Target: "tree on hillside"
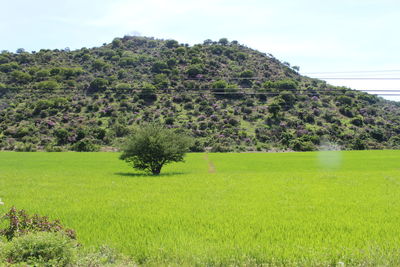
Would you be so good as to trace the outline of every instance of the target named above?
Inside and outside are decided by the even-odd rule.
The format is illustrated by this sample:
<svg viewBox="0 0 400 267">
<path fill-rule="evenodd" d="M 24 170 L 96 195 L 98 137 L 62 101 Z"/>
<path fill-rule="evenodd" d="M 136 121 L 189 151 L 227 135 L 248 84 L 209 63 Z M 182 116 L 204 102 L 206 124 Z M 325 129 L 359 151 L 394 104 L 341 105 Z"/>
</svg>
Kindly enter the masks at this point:
<svg viewBox="0 0 400 267">
<path fill-rule="evenodd" d="M 225 46 L 229 44 L 229 42 L 227 38 L 222 38 L 217 42 L 220 44 Z"/>
<path fill-rule="evenodd" d="M 183 161 L 186 151 L 187 153 L 192 142 L 189 137 L 175 132 L 175 131 L 156 124 L 150 124 L 146 125 L 142 125 L 135 130 L 127 139 L 123 147 L 123 152 L 120 157 L 120 159 L 124 160 L 133 166 L 133 168 L 146 171 L 156 175 L 160 174 L 161 168 L 166 164 L 173 162 L 178 162 Z"/>
<path fill-rule="evenodd" d="M 93 92 L 104 91 L 107 87 L 108 85 L 108 81 L 106 79 L 102 78 L 96 78 L 91 82 L 89 87 L 89 91 Z"/>
<path fill-rule="evenodd" d="M 268 107 L 268 111 L 272 114 L 274 118 L 276 118 L 281 109 L 281 106 L 277 103 L 271 103 Z"/>
</svg>

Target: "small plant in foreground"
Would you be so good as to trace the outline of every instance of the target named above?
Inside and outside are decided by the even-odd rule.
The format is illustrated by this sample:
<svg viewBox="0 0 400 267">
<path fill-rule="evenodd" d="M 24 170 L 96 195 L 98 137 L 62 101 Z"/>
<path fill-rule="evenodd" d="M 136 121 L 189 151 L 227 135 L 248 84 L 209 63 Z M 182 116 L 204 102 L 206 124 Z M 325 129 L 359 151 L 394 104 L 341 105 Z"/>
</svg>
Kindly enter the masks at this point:
<svg viewBox="0 0 400 267">
<path fill-rule="evenodd" d="M 149 124 L 147 125 L 143 125 L 134 132 L 126 141 L 120 159 L 132 164 L 133 168 L 150 172 L 154 175 L 158 175 L 160 172 L 164 164 L 182 161 L 186 152 L 188 152 L 192 142 L 190 138 L 181 134 L 179 134 L 172 130 L 156 124 Z"/>
<path fill-rule="evenodd" d="M 8 225 L 5 229 L 0 229 L 0 236 L 5 236 L 8 241 L 10 241 L 14 238 L 28 233 L 35 232 L 59 232 L 64 234 L 68 237 L 72 239 L 76 239 L 76 235 L 74 230 L 70 229 L 65 229 L 58 220 L 50 221 L 47 217 L 43 216 L 35 215 L 31 216 L 27 214 L 24 210 L 17 210 L 14 206 L 0 219 L 8 221 Z"/>
<path fill-rule="evenodd" d="M 73 266 L 81 267 L 94 266 L 125 266 L 137 266 L 131 259 L 124 255 L 119 253 L 115 250 L 107 246 L 101 246 L 101 247 L 93 251 L 93 249 L 85 250 L 79 250 L 77 255 L 77 259 Z"/>
<path fill-rule="evenodd" d="M 71 239 L 64 235 L 59 233 L 41 232 L 36 233 L 30 233 L 26 235 L 15 238 L 4 246 L 3 256 L 9 264 L 22 263 L 32 266 L 66 266 L 72 263 L 74 259 L 76 244 Z"/>
<path fill-rule="evenodd" d="M 9 219 L 10 223 L 9 227 L 1 230 L 1 234 L 7 238 L 7 242 L 0 238 L 0 266 L 83 266 L 137 266 L 131 259 L 109 247 L 103 246 L 97 249 L 93 247 L 85 248 L 75 240 L 75 232 L 64 228 L 58 221 L 48 221 L 47 217 L 41 217 L 37 215 L 31 216 L 27 215 L 24 210 L 17 210 L 13 207 L 3 218 Z"/>
</svg>

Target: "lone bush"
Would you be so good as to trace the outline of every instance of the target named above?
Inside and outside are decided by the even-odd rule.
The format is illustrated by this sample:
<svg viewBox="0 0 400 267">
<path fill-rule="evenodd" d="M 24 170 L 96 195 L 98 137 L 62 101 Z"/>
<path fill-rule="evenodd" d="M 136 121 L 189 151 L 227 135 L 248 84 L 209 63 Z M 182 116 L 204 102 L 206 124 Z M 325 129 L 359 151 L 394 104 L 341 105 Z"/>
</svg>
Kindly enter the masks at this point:
<svg viewBox="0 0 400 267">
<path fill-rule="evenodd" d="M 148 124 L 141 126 L 133 132 L 133 134 L 128 137 L 123 148 L 123 152 L 120 157 L 120 159 L 124 160 L 132 165 L 135 169 L 147 171 L 155 175 L 159 174 L 163 165 L 173 162 L 183 161 L 185 153 L 188 152 L 192 142 L 190 138 L 182 134 L 178 134 L 174 130 L 166 128 L 162 126 L 154 124 Z"/>
<path fill-rule="evenodd" d="M 7 261 L 9 263 L 23 263 L 32 266 L 66 266 L 72 263 L 75 255 L 75 245 L 73 241 L 64 235 L 57 233 L 39 232 L 37 233 L 32 233 L 14 239 L 6 245 L 4 247 L 2 255 Z"/>
</svg>

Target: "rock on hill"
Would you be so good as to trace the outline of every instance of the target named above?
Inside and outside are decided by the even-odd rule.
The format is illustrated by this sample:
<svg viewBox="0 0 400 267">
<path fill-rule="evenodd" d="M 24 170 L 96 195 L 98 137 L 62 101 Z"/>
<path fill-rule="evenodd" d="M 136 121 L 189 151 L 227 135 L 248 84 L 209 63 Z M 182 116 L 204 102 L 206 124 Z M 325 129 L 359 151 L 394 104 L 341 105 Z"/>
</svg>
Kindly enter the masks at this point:
<svg viewBox="0 0 400 267">
<path fill-rule="evenodd" d="M 271 55 L 258 52 L 236 42 L 223 38 L 216 42 L 207 39 L 203 44 L 191 46 L 172 40 L 161 40 L 139 37 L 115 38 L 111 43 L 97 48 L 73 50 L 44 50 L 28 53 L 21 49 L 14 53 L 3 51 L 0 55 L 0 150 L 33 151 L 37 150 L 58 151 L 62 150 L 91 151 L 115 147 L 119 139 L 128 134 L 134 126 L 146 121 L 156 121 L 193 135 L 196 139 L 192 151 L 251 151 L 288 150 L 305 151 L 323 148 L 344 149 L 372 149 L 395 148 L 400 147 L 400 112 L 399 103 L 384 100 L 375 96 L 346 88 L 330 86 L 323 81 L 302 76 L 287 63 L 282 63 Z"/>
</svg>

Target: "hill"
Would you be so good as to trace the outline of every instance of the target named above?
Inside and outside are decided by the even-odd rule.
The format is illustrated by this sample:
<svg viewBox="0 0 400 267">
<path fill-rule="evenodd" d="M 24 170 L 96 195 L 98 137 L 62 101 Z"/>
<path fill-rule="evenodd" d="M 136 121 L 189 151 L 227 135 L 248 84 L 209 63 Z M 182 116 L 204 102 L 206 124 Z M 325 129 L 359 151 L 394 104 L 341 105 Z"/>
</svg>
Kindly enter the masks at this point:
<svg viewBox="0 0 400 267">
<path fill-rule="evenodd" d="M 66 150 L 91 151 L 112 149 L 118 144 L 118 140 L 128 134 L 133 126 L 145 121 L 156 121 L 189 133 L 197 139 L 191 151 L 254 151 L 289 150 L 304 151 L 321 149 L 373 149 L 398 148 L 400 144 L 400 104 L 347 88 L 332 86 L 323 81 L 302 76 L 297 72 L 298 68 L 282 63 L 271 55 L 258 52 L 236 42 L 222 38 L 218 42 L 207 40 L 202 44 L 191 46 L 172 40 L 125 36 L 96 48 L 74 50 L 43 50 L 29 53 L 20 48 L 15 54 L 3 50 L 0 55 L 0 150 L 33 151 L 37 150 L 58 151 Z"/>
</svg>

